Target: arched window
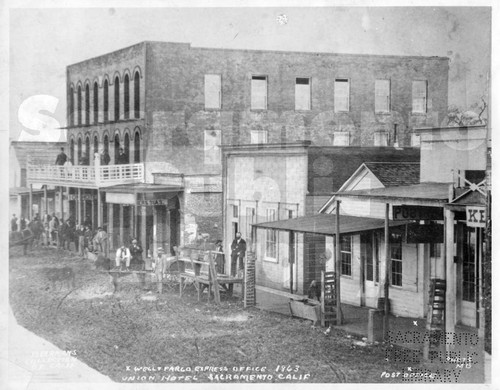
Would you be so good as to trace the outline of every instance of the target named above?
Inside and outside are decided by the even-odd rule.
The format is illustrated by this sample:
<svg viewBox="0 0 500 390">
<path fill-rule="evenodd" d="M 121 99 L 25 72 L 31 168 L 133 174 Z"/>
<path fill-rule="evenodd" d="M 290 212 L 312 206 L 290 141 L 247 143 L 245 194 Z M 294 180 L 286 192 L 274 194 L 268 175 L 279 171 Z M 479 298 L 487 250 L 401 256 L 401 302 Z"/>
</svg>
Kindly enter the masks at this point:
<svg viewBox="0 0 500 390">
<path fill-rule="evenodd" d="M 75 144 L 74 139 L 71 139 L 70 148 L 70 160 L 73 165 L 74 163 L 74 156 L 75 152 L 74 147 L 75 149 Z"/>
<path fill-rule="evenodd" d="M 69 112 L 68 114 L 70 126 L 74 126 L 74 90 L 71 86 L 69 93 Z"/>
<path fill-rule="evenodd" d="M 115 78 L 114 85 L 114 120 L 117 121 L 119 120 L 120 112 L 120 84 L 118 76 Z"/>
<path fill-rule="evenodd" d="M 103 146 L 104 152 L 109 154 L 109 139 L 107 135 L 104 136 L 103 144 L 104 144 Z"/>
<path fill-rule="evenodd" d="M 98 122 L 99 111 L 98 98 L 99 87 L 97 82 L 95 82 L 94 84 L 93 91 L 94 89 L 93 104 L 94 117 L 93 120 L 96 125 Z"/>
<path fill-rule="evenodd" d="M 104 122 L 108 122 L 109 120 L 109 105 L 108 86 L 108 80 L 105 80 L 104 85 L 104 89 L 103 93 L 104 97 L 103 107 L 104 115 Z"/>
<path fill-rule="evenodd" d="M 140 137 L 139 132 L 137 132 L 135 133 L 134 142 L 134 163 L 139 163 L 140 161 Z"/>
<path fill-rule="evenodd" d="M 89 84 L 87 84 L 85 88 L 85 124 L 88 125 L 90 124 L 90 91 Z"/>
<path fill-rule="evenodd" d="M 96 136 L 94 136 L 94 140 L 93 142 L 94 146 L 92 147 L 94 147 L 94 151 L 92 157 L 93 159 L 95 154 L 95 153 L 99 153 L 99 146 L 98 137 Z"/>
<path fill-rule="evenodd" d="M 78 138 L 77 151 L 78 162 L 76 163 L 79 165 L 81 165 L 82 155 L 82 142 L 81 138 Z"/>
<path fill-rule="evenodd" d="M 124 80 L 124 117 L 125 119 L 129 119 L 130 105 L 129 83 L 129 78 L 128 74 L 126 74 Z"/>
<path fill-rule="evenodd" d="M 118 162 L 119 151 L 120 145 L 120 141 L 119 136 L 117 133 L 114 138 L 114 152 L 115 164 L 119 163 Z"/>
<path fill-rule="evenodd" d="M 85 159 L 85 165 L 89 165 L 90 161 L 90 138 L 91 137 L 87 136 L 85 142 L 85 156 L 84 161 Z"/>
<path fill-rule="evenodd" d="M 81 86 L 78 86 L 77 99 L 77 108 L 78 112 L 77 113 L 77 124 L 80 125 L 82 124 L 82 95 Z"/>
<path fill-rule="evenodd" d="M 140 116 L 140 77 L 139 72 L 136 72 L 134 78 L 134 118 L 139 118 Z"/>
<path fill-rule="evenodd" d="M 124 151 L 126 158 L 127 165 L 129 163 L 130 163 L 129 153 L 130 149 L 130 138 L 128 133 L 125 134 L 124 145 Z"/>
</svg>

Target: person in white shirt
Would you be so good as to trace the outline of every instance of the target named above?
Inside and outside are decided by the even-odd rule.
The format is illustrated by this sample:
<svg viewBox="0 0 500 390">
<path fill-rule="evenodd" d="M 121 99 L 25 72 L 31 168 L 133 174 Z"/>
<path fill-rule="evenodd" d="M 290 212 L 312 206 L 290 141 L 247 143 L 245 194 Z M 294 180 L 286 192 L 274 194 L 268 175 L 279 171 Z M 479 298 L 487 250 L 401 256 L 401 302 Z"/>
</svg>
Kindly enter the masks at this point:
<svg viewBox="0 0 500 390">
<path fill-rule="evenodd" d="M 115 259 L 116 269 L 120 269 L 121 271 L 121 266 L 122 262 L 126 262 L 126 271 L 130 271 L 129 267 L 130 265 L 130 261 L 131 257 L 129 249 L 123 244 L 118 250 L 117 250 Z"/>
</svg>

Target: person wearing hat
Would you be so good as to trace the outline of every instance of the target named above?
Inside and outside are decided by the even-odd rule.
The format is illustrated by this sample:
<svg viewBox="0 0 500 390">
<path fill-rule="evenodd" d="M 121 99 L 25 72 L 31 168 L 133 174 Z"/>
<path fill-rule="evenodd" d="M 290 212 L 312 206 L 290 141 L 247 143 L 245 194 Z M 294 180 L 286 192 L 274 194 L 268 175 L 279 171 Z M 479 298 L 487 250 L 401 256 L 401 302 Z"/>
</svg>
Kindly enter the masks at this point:
<svg viewBox="0 0 500 390">
<path fill-rule="evenodd" d="M 156 277 L 158 289 L 158 293 L 161 294 L 163 289 L 163 282 L 164 274 L 166 273 L 167 269 L 167 257 L 163 249 L 164 248 L 159 247 L 157 251 L 157 257 L 153 263 L 153 267 Z"/>
<path fill-rule="evenodd" d="M 126 272 L 130 271 L 129 266 L 130 268 L 130 259 L 131 257 L 129 249 L 126 247 L 124 243 L 123 243 L 121 247 L 117 250 L 115 259 L 116 269 L 122 270 L 121 269 L 122 265 L 122 261 L 126 263 Z"/>
<path fill-rule="evenodd" d="M 98 231 L 94 238 L 94 244 L 98 251 L 104 254 L 104 256 L 109 257 L 108 242 L 108 235 L 106 231 L 101 227 L 98 227 Z"/>
<path fill-rule="evenodd" d="M 119 164 L 128 164 L 128 158 L 126 154 L 125 153 L 123 148 L 120 148 L 119 150 L 119 154 L 118 154 L 116 163 Z"/>
<path fill-rule="evenodd" d="M 131 261 L 133 265 L 137 266 L 141 269 L 139 270 L 143 270 L 145 269 L 145 265 L 142 256 L 143 250 L 141 246 L 138 242 L 136 238 L 132 239 L 132 244 L 130 248 L 131 257 Z"/>
</svg>

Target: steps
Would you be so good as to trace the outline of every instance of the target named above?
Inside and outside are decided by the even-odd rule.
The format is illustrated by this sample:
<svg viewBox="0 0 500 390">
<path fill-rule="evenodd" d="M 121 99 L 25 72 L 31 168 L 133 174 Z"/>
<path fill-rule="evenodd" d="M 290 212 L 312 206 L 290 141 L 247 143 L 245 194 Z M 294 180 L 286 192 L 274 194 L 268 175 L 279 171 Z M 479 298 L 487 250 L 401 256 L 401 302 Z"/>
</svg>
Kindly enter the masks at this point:
<svg viewBox="0 0 500 390">
<path fill-rule="evenodd" d="M 430 336 L 425 338 L 423 354 L 425 360 L 429 359 L 429 351 L 438 349 L 440 345 L 441 334 L 445 332 L 445 315 L 446 293 L 446 281 L 442 279 L 431 279 L 429 291 L 429 299 L 427 315 L 426 330 Z"/>
</svg>

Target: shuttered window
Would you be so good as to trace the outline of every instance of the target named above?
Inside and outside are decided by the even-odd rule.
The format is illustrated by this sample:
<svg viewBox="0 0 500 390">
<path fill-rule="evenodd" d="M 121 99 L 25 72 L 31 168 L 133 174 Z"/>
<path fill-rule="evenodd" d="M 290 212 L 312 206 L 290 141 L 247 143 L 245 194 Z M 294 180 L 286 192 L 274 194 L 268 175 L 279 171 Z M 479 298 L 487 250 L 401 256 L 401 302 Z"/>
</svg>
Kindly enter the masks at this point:
<svg viewBox="0 0 500 390">
<path fill-rule="evenodd" d="M 349 79 L 337 78 L 339 79 L 335 79 L 334 92 L 334 112 L 345 112 L 349 111 L 349 92 L 350 94 Z"/>
<path fill-rule="evenodd" d="M 375 112 L 390 112 L 390 80 L 375 80 Z"/>
<path fill-rule="evenodd" d="M 427 81 L 418 80 L 413 82 L 412 89 L 412 109 L 413 113 L 427 113 Z"/>
<path fill-rule="evenodd" d="M 205 75 L 205 109 L 220 109 L 222 100 L 221 91 L 221 75 Z"/>
</svg>

